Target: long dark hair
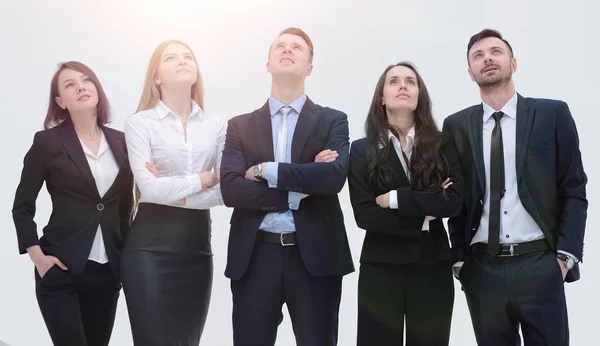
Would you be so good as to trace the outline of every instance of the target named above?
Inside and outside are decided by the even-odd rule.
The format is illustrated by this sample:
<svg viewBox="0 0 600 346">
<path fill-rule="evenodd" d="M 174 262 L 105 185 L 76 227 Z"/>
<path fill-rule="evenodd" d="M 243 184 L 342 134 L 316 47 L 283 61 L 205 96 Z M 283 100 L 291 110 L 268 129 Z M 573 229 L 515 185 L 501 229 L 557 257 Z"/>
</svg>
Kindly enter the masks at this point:
<svg viewBox="0 0 600 346">
<path fill-rule="evenodd" d="M 108 100 L 96 74 L 86 65 L 77 61 L 61 62 L 51 81 L 50 95 L 48 108 L 46 117 L 44 121 L 44 128 L 47 129 L 58 125 L 71 116 L 67 109 L 63 109 L 56 103 L 55 98 L 59 96 L 58 79 L 61 72 L 66 69 L 70 69 L 81 73 L 87 76 L 95 86 L 98 94 L 97 113 L 97 121 L 99 125 L 104 125 L 110 121 L 110 106 Z"/>
<path fill-rule="evenodd" d="M 442 186 L 445 174 L 445 166 L 439 154 L 441 142 L 441 135 L 433 118 L 431 108 L 431 100 L 423 80 L 413 64 L 405 61 L 389 66 L 384 70 L 377 83 L 368 115 L 365 124 L 365 129 L 367 141 L 368 177 L 369 181 L 383 190 L 394 189 L 392 181 L 396 177 L 396 173 L 388 163 L 390 152 L 394 148 L 389 142 L 388 129 L 397 135 L 397 130 L 389 125 L 385 105 L 382 104 L 384 87 L 387 73 L 396 66 L 403 66 L 412 70 L 417 78 L 419 93 L 417 106 L 414 112 L 415 122 L 415 144 L 412 154 L 410 167 L 411 187 L 416 190 L 429 191 Z"/>
</svg>

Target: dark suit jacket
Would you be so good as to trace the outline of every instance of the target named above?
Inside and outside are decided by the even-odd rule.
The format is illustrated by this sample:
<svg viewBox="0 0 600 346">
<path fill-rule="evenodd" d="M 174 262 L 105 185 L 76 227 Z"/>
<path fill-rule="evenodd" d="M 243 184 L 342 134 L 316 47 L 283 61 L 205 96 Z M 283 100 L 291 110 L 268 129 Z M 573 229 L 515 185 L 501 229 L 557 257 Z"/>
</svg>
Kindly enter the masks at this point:
<svg viewBox="0 0 600 346">
<path fill-rule="evenodd" d="M 68 119 L 56 127 L 35 133 L 33 144 L 25 157 L 20 183 L 17 188 L 12 212 L 18 238 L 19 252 L 23 255 L 28 247 L 39 245 L 46 255 L 52 255 L 60 259 L 72 273 L 81 273 L 85 267 L 98 226 L 101 225 L 106 251 L 113 273 L 118 274 L 118 261 L 124 238 L 129 229 L 129 218 L 132 206 L 132 195 L 133 180 L 127 156 L 125 139 L 122 132 L 103 126 L 102 130 L 120 168 L 119 172 L 113 184 L 103 197 L 100 197 L 83 149 L 71 121 Z M 34 221 L 37 197 L 44 181 L 51 198 L 53 208 L 48 223 L 43 229 L 43 236 L 38 239 L 37 227 Z"/>
<path fill-rule="evenodd" d="M 441 218 L 457 215 L 462 205 L 463 181 L 455 147 L 449 135 L 444 135 L 440 149 L 441 160 L 447 164 L 446 173 L 453 183 L 444 192 L 441 187 L 433 191 L 424 192 L 412 189 L 401 163 L 393 147 L 387 163 L 397 174 L 392 186 L 380 187 L 368 180 L 367 139 L 363 138 L 352 143 L 350 158 L 350 169 L 348 177 L 350 196 L 356 222 L 359 228 L 366 230 L 361 257 L 361 263 L 375 262 L 400 264 L 411 263 L 432 263 L 451 259 L 447 233 Z M 398 209 L 381 208 L 376 202 L 376 197 L 392 190 L 397 190 Z M 436 220 L 430 221 L 430 238 L 422 238 L 423 234 L 422 227 L 425 216 L 435 216 Z"/>
<path fill-rule="evenodd" d="M 271 119 L 268 103 L 254 112 L 238 116 L 229 121 L 221 168 L 221 187 L 224 203 L 234 209 L 231 219 L 226 276 L 234 280 L 240 279 L 244 274 L 250 261 L 258 229 L 267 212 L 283 212 L 288 210 L 288 192 L 293 191 L 311 195 L 302 200 L 298 210 L 293 211 L 298 247 L 306 269 L 315 277 L 340 276 L 354 271 L 342 213 L 337 195 L 344 186 L 349 162 L 348 154 L 349 136 L 347 117 L 343 112 L 317 105 L 308 98 L 299 116 L 292 142 L 292 163 L 279 163 L 278 168 L 278 187 L 273 189 L 266 184 L 244 179 L 247 168 L 262 162 L 274 162 L 274 154 Z M 314 163 L 315 156 L 324 149 L 336 150 L 339 156 L 333 163 Z"/>
<path fill-rule="evenodd" d="M 519 197 L 524 207 L 540 227 L 551 249 L 567 251 L 582 260 L 583 256 L 583 243 L 587 213 L 586 185 L 587 179 L 583 169 L 576 126 L 566 103 L 554 100 L 527 98 L 518 95 L 516 126 L 516 171 Z M 464 204 L 461 213 L 450 219 L 448 223 L 454 261 L 462 261 L 468 256 L 470 249 L 469 243 L 480 225 L 486 183 L 482 147 L 483 105 L 479 104 L 465 109 L 448 117 L 444 122 L 444 131 L 450 133 L 454 138 L 459 155 L 464 178 L 466 182 Z M 579 269 L 577 265 L 567 275 L 566 282 L 579 280 Z"/>
</svg>

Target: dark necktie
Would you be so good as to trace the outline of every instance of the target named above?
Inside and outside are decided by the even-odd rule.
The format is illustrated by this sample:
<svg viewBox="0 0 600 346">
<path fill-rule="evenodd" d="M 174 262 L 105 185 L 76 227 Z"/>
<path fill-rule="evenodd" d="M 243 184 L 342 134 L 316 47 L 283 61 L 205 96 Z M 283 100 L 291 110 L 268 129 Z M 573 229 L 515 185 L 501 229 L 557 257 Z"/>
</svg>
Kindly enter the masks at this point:
<svg viewBox="0 0 600 346">
<path fill-rule="evenodd" d="M 495 121 L 495 125 L 492 132 L 491 140 L 490 163 L 490 199 L 489 222 L 488 247 L 488 251 L 490 255 L 495 256 L 500 252 L 500 245 L 499 241 L 500 231 L 500 202 L 504 194 L 505 189 L 504 172 L 504 161 L 502 133 L 500 121 L 504 114 L 503 112 L 496 112 L 492 115 Z"/>
</svg>

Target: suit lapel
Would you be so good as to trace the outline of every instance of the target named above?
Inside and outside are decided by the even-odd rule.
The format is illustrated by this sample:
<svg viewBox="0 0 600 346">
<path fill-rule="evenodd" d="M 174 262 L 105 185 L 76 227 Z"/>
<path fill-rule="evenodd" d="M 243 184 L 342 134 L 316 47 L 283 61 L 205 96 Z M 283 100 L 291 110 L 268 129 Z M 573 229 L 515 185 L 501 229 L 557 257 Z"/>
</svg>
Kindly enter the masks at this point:
<svg viewBox="0 0 600 346">
<path fill-rule="evenodd" d="M 301 155 L 310 134 L 320 114 L 320 109 L 307 97 L 306 101 L 300 113 L 294 132 L 291 150 L 292 148 L 292 163 L 296 163 L 300 162 Z"/>
<path fill-rule="evenodd" d="M 119 170 L 112 184 L 105 194 L 103 198 L 105 198 L 111 194 L 113 189 L 117 188 L 119 179 L 122 174 L 129 168 L 126 165 L 126 156 L 124 148 L 125 144 L 116 134 L 105 126 L 101 126 L 102 129 L 107 142 L 114 157 L 119 167 Z"/>
<path fill-rule="evenodd" d="M 272 126 L 270 111 L 268 101 L 263 107 L 256 111 L 256 134 L 258 134 L 257 140 L 258 142 L 258 147 L 260 155 L 260 160 L 270 162 L 274 162 L 274 150 Z"/>
<path fill-rule="evenodd" d="M 476 167 L 477 174 L 480 185 L 481 191 L 485 191 L 485 175 L 483 153 L 483 142 L 482 138 L 483 126 L 483 106 L 479 104 L 467 118 L 469 139 L 473 157 L 474 163 Z"/>
<path fill-rule="evenodd" d="M 68 155 L 88 182 L 96 195 L 98 194 L 97 187 L 80 141 L 75 131 L 71 121 L 68 117 L 61 125 L 61 131 L 62 143 Z"/>
<path fill-rule="evenodd" d="M 517 180 L 520 180 L 522 168 L 528 147 L 531 133 L 535 117 L 535 110 L 529 107 L 527 100 L 520 95 L 518 95 L 516 126 L 516 166 Z"/>
</svg>

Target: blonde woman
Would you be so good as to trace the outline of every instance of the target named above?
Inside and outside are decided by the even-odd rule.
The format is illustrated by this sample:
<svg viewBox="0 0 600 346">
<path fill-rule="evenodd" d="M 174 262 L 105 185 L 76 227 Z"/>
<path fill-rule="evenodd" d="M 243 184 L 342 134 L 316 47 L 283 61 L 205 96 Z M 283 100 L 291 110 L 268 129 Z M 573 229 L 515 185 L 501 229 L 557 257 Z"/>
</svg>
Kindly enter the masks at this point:
<svg viewBox="0 0 600 346">
<path fill-rule="evenodd" d="M 136 113 L 127 120 L 125 133 L 131 167 L 139 193 L 137 213 L 133 222 L 130 236 L 125 245 L 122 261 L 122 278 L 135 345 L 198 345 L 206 319 L 212 287 L 213 266 L 210 240 L 211 232 L 210 207 L 223 204 L 218 181 L 220 162 L 225 139 L 226 123 L 215 116 L 204 112 L 202 81 L 195 56 L 188 45 L 180 41 L 165 41 L 154 50 L 147 72 L 143 93 Z"/>
</svg>

